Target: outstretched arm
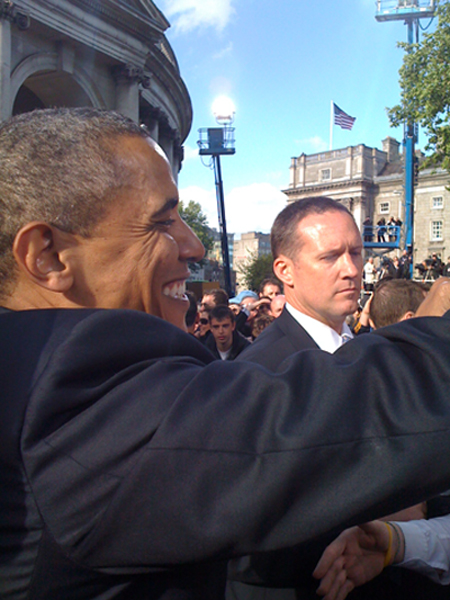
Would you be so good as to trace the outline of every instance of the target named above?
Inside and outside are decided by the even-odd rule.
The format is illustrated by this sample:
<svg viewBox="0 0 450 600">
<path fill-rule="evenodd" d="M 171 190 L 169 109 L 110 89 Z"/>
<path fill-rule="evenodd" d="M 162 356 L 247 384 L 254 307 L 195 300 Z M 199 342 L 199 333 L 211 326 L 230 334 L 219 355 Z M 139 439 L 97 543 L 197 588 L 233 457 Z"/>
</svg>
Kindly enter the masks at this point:
<svg viewBox="0 0 450 600">
<path fill-rule="evenodd" d="M 374 521 L 358 527 L 353 527 L 342 532 L 327 548 L 323 554 L 313 574 L 317 578 L 322 580 L 317 592 L 328 600 L 343 600 L 356 587 L 368 582 L 381 573 L 385 566 L 403 560 L 404 545 L 402 532 L 397 525 L 380 521 Z"/>
</svg>

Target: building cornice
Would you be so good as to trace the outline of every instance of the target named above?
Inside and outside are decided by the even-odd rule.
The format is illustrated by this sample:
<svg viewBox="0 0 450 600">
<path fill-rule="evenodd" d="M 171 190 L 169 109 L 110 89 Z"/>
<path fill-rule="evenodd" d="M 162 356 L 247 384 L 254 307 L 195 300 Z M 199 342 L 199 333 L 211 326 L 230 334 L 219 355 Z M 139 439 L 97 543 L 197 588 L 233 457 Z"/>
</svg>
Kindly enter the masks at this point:
<svg viewBox="0 0 450 600">
<path fill-rule="evenodd" d="M 163 40 L 167 22 L 162 24 L 143 12 L 138 12 L 136 8 L 117 0 L 17 0 L 16 5 L 30 14 L 31 19 L 85 46 L 93 49 L 121 62 L 130 63 L 143 68 L 148 54 L 153 51 L 154 46 Z"/>
<path fill-rule="evenodd" d="M 324 183 L 314 183 L 299 187 L 290 188 L 282 190 L 282 192 L 289 196 L 301 195 L 313 192 L 315 193 L 319 192 L 326 192 L 332 190 L 344 190 L 357 187 L 365 190 L 376 187 L 376 184 L 370 180 L 360 178 L 354 179 L 337 182 L 332 181 L 326 184 Z"/>
</svg>

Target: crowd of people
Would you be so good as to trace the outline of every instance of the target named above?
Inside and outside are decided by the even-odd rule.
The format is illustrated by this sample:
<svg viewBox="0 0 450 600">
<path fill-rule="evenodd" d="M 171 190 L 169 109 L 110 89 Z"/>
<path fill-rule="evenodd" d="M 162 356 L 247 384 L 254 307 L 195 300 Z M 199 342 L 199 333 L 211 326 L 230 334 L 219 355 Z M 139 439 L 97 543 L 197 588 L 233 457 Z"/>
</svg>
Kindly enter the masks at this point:
<svg viewBox="0 0 450 600">
<path fill-rule="evenodd" d="M 430 515 L 431 501 L 450 488 L 450 312 L 449 280 L 436 281 L 419 306 L 406 304 L 389 327 L 378 326 L 388 288 L 375 288 L 368 312 L 375 331 L 354 334 L 346 321 L 358 309 L 363 268 L 361 236 L 350 211 L 327 196 L 291 203 L 276 217 L 271 234 L 274 277 L 260 294 L 247 290 L 230 299 L 219 290 L 209 291 L 199 300 L 185 294 L 189 263 L 202 259 L 205 250 L 178 213 L 178 193 L 168 159 L 143 127 L 114 112 L 88 108 L 59 108 L 18 115 L 0 124 L 0 340 L 2 401 L 0 407 L 0 596 L 6 600 L 221 600 L 225 598 L 316 597 L 317 577 L 322 577 L 320 592 L 331 598 L 337 589 L 326 582 L 344 580 L 338 568 L 353 558 L 327 545 L 346 528 L 378 519 L 389 516 L 387 540 L 375 534 L 376 550 L 386 565 L 402 560 L 405 538 L 396 523 L 400 513 Z M 402 597 L 384 581 L 383 596 Z M 358 583 L 345 569 L 346 591 Z M 312 578 L 313 567 L 325 549 L 324 558 Z M 403 299 L 417 296 L 398 287 Z M 373 582 L 360 587 L 367 595 Z"/>
<path fill-rule="evenodd" d="M 392 243 L 396 243 L 400 238 L 400 229 L 403 223 L 398 217 L 391 216 L 387 223 L 386 220 L 383 216 L 377 222 L 374 226 L 372 220 L 369 216 L 363 221 L 363 238 L 365 242 L 373 242 L 375 236 L 376 234 L 376 241 L 379 245 L 387 242 Z"/>
<path fill-rule="evenodd" d="M 446 263 L 443 262 L 440 255 L 434 252 L 430 256 L 419 263 L 415 265 L 419 278 L 424 281 L 433 281 L 437 279 L 441 276 L 450 277 L 450 257 L 448 257 Z"/>
<path fill-rule="evenodd" d="M 225 290 L 218 288 L 209 289 L 198 302 L 193 293 L 188 291 L 192 309 L 187 313 L 186 322 L 189 331 L 213 353 L 216 357 L 225 360 L 233 360 L 245 348 L 258 337 L 260 333 L 280 315 L 285 303 L 285 297 L 281 292 L 282 288 L 281 284 L 275 277 L 268 277 L 261 282 L 259 293 L 248 290 L 243 290 L 235 297 L 229 298 Z M 227 311 L 217 311 L 218 307 L 226 307 Z"/>
</svg>

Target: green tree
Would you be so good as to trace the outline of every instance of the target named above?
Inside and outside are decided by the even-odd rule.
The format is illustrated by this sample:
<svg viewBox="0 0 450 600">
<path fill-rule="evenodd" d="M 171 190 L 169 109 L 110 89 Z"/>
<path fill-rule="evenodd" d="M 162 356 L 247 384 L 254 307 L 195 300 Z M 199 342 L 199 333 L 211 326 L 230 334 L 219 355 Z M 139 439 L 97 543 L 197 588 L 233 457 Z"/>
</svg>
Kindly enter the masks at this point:
<svg viewBox="0 0 450 600">
<path fill-rule="evenodd" d="M 436 13 L 438 20 L 435 30 L 431 33 L 425 33 L 419 43 L 410 45 L 405 42 L 398 45 L 406 50 L 400 73 L 401 100 L 399 105 L 393 107 L 388 113 L 391 124 L 395 126 L 414 121 L 423 127 L 428 138 L 426 150 L 431 151 L 431 155 L 425 160 L 425 165 L 438 164 L 450 172 L 450 13 L 450 0 L 440 0 Z"/>
<path fill-rule="evenodd" d="M 247 289 L 256 291 L 257 292 L 263 279 L 274 276 L 272 265 L 273 265 L 273 258 L 271 253 L 259 256 L 255 252 L 245 264 L 239 267 L 239 271 L 243 274 L 244 282 Z"/>
<path fill-rule="evenodd" d="M 189 226 L 199 238 L 205 248 L 205 253 L 211 250 L 214 242 L 212 237 L 209 232 L 210 230 L 207 224 L 207 216 L 203 213 L 200 203 L 191 200 L 186 204 L 180 201 L 179 206 L 179 213 L 181 217 Z M 203 264 L 203 260 L 197 264 L 202 265 Z M 195 265 L 192 265 L 195 271 Z"/>
</svg>

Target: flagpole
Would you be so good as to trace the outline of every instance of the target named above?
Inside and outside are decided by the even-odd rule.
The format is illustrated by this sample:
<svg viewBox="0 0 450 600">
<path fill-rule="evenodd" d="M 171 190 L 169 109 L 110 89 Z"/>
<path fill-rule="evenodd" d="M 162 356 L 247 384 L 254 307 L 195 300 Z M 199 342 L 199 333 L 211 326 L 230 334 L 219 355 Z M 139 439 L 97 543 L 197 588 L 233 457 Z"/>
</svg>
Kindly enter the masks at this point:
<svg viewBox="0 0 450 600">
<path fill-rule="evenodd" d="M 333 110 L 333 102 L 331 99 L 330 118 L 330 138 L 329 136 L 330 142 L 329 148 L 330 152 L 332 150 L 333 132 L 333 115 L 334 117 Z"/>
</svg>

